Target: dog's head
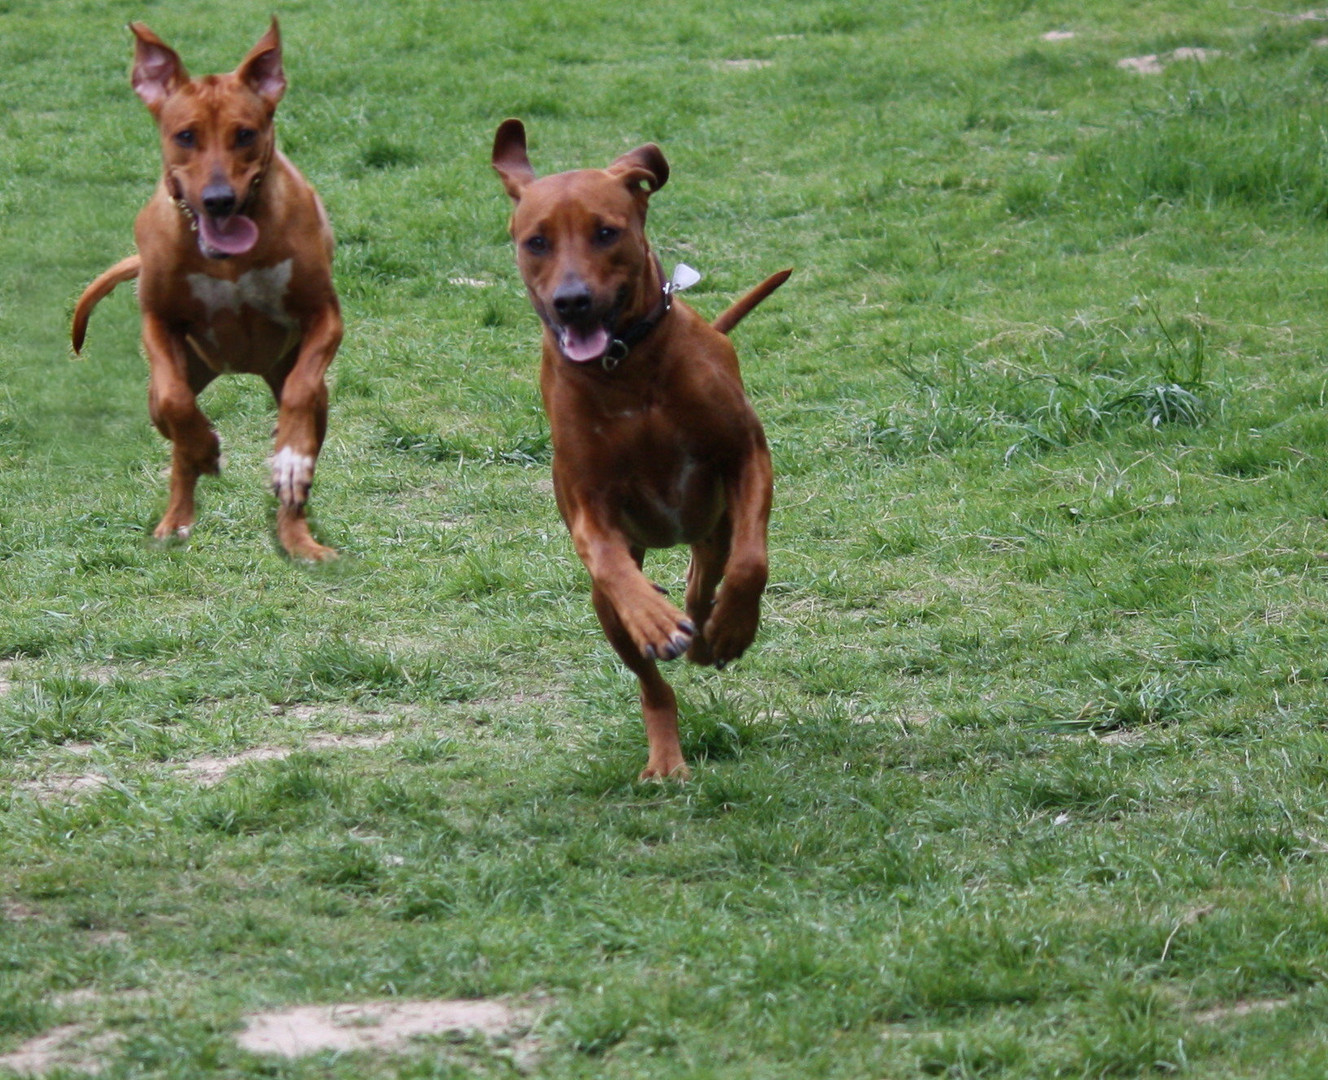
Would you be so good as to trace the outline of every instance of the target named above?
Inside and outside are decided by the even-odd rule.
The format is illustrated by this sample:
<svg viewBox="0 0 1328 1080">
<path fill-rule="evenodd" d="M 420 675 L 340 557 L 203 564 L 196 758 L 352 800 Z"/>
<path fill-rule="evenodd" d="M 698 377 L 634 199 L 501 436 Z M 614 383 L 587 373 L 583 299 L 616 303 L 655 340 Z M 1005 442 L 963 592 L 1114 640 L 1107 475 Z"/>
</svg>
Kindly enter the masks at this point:
<svg viewBox="0 0 1328 1080">
<path fill-rule="evenodd" d="M 248 252 L 258 240 L 258 227 L 245 212 L 252 209 L 257 190 L 275 148 L 273 116 L 286 87 L 277 20 L 232 73 L 190 79 L 178 55 L 142 23 L 130 24 L 136 39 L 132 86 L 155 118 L 159 127 L 167 189 L 197 224 L 199 249 L 209 258 L 223 258 Z"/>
<path fill-rule="evenodd" d="M 603 170 L 579 170 L 537 178 L 528 160 L 524 128 L 520 120 L 508 119 L 498 128 L 491 160 L 514 204 L 509 230 L 517 247 L 517 263 L 537 312 L 550 329 L 564 358 L 581 364 L 605 357 L 620 326 L 645 316 L 657 305 L 662 285 L 644 232 L 649 196 L 667 182 L 670 167 L 658 147 L 649 143 L 619 157 Z"/>
</svg>

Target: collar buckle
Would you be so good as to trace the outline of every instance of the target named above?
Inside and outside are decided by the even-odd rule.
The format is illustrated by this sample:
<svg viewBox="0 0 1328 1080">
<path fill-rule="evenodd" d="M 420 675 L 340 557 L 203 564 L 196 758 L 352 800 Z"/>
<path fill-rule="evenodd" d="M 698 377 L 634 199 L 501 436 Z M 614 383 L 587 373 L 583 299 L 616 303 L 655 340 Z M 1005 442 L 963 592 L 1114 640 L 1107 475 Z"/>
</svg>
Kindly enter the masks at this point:
<svg viewBox="0 0 1328 1080">
<path fill-rule="evenodd" d="M 601 367 L 606 372 L 613 372 L 628 355 L 630 348 L 621 338 L 614 338 L 606 352 L 601 359 Z"/>
</svg>

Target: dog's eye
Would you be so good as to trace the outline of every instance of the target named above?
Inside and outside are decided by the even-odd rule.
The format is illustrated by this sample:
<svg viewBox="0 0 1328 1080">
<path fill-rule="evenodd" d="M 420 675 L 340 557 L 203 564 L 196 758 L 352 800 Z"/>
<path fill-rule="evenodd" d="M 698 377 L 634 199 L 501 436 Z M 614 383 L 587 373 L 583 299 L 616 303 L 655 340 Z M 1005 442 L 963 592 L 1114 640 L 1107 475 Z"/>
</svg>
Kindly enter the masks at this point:
<svg viewBox="0 0 1328 1080">
<path fill-rule="evenodd" d="M 532 254 L 539 255 L 546 253 L 549 249 L 549 242 L 543 235 L 534 235 L 526 240 L 524 245 L 527 251 Z"/>
<path fill-rule="evenodd" d="M 173 137 L 174 142 L 179 146 L 183 148 L 193 148 L 196 144 L 196 133 L 191 129 L 185 129 L 176 133 Z"/>
<path fill-rule="evenodd" d="M 257 138 L 258 133 L 255 129 L 247 128 L 242 128 L 236 131 L 234 142 L 235 148 L 246 148 L 253 145 Z"/>
<path fill-rule="evenodd" d="M 619 237 L 621 233 L 620 229 L 608 226 L 601 226 L 596 231 L 594 235 L 594 242 L 600 246 L 608 246 L 614 243 Z"/>
</svg>

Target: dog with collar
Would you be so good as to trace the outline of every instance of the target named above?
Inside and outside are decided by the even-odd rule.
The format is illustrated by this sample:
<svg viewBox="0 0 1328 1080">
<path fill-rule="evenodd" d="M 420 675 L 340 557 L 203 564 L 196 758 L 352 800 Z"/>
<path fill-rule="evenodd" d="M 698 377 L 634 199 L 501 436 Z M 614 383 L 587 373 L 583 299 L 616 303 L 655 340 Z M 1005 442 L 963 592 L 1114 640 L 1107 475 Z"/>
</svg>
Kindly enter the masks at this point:
<svg viewBox="0 0 1328 1080">
<path fill-rule="evenodd" d="M 199 476 L 220 471 L 220 443 L 196 398 L 219 373 L 238 372 L 260 375 L 272 390 L 278 409 L 271 482 L 278 500 L 277 529 L 281 544 L 292 558 L 321 562 L 337 553 L 313 539 L 304 511 L 326 427 L 328 395 L 324 377 L 342 339 L 343 325 L 331 274 L 333 239 L 327 216 L 315 191 L 276 146 L 273 118 L 286 86 L 276 19 L 234 72 L 191 79 L 177 54 L 142 23 L 130 24 L 136 42 L 131 84 L 158 124 L 163 161 L 163 177 L 134 224 L 137 252 L 93 280 L 76 304 L 71 335 L 76 354 L 82 348 L 91 309 L 120 283 L 137 278 L 143 346 L 149 363 L 149 411 L 153 424 L 173 445 L 169 504 L 153 535 L 158 539 L 187 538 L 195 521 L 195 488 Z"/>
<path fill-rule="evenodd" d="M 610 644 L 638 679 L 649 752 L 641 778 L 688 777 L 678 733 L 676 698 L 656 663 L 681 657 L 720 668 L 741 656 L 755 638 L 768 570 L 766 540 L 772 493 L 771 463 L 763 429 L 744 391 L 728 330 L 787 279 L 791 271 L 776 273 L 710 323 L 674 295 L 644 230 L 649 197 L 668 181 L 669 165 L 659 148 L 649 143 L 617 158 L 607 169 L 578 170 L 537 178 L 528 160 L 524 126 L 511 118 L 496 133 L 491 161 L 514 205 L 510 225 L 521 276 L 544 327 L 540 385 L 553 443 L 553 482 L 558 508 L 592 581 L 592 602 Z M 682 544 L 692 549 L 682 612 L 642 572 L 645 550 Z"/>
</svg>

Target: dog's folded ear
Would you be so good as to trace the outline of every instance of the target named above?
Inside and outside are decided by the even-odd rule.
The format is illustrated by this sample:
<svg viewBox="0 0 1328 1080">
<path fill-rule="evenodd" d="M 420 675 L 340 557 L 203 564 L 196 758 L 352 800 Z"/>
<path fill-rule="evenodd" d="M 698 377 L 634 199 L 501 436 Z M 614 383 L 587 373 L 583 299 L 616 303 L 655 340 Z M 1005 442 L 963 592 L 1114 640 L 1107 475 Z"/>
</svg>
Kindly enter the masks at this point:
<svg viewBox="0 0 1328 1080">
<path fill-rule="evenodd" d="M 144 24 L 135 22 L 128 27 L 135 36 L 135 54 L 131 77 L 131 82 L 135 92 L 155 116 L 164 102 L 188 81 L 188 75 L 178 55 Z"/>
<path fill-rule="evenodd" d="M 644 185 L 649 185 L 643 189 L 647 195 L 657 191 L 667 183 L 670 171 L 668 163 L 659 147 L 650 142 L 616 158 L 606 170 L 609 174 L 622 178 L 629 187 L 640 188 Z"/>
<path fill-rule="evenodd" d="M 277 20 L 273 17 L 269 29 L 242 61 L 235 74 L 259 96 L 271 109 L 275 109 L 284 94 L 287 85 L 282 62 L 280 35 Z"/>
<path fill-rule="evenodd" d="M 507 119 L 497 128 L 492 153 L 492 165 L 500 176 L 506 190 L 514 201 L 519 201 L 523 188 L 536 178 L 528 159 L 524 124 L 518 119 Z"/>
</svg>

